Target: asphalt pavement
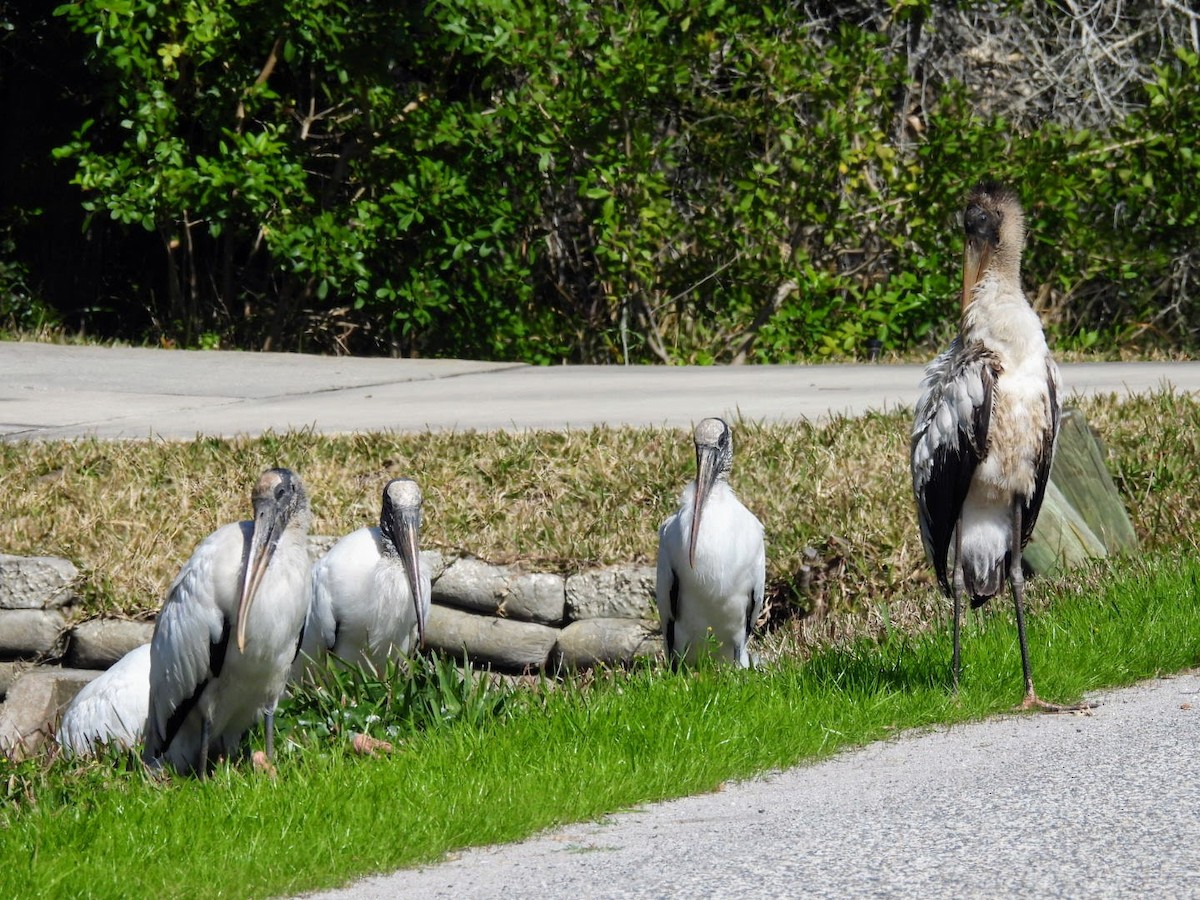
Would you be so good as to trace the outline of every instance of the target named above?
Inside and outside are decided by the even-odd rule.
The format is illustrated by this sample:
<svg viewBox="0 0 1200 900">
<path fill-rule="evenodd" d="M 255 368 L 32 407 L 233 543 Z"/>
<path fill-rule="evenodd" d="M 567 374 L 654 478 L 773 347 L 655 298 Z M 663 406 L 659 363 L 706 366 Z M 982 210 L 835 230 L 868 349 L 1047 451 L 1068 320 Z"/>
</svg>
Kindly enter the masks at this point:
<svg viewBox="0 0 1200 900">
<path fill-rule="evenodd" d="M 320 432 L 531 429 L 565 429 L 607 424 L 688 426 L 706 416 L 782 421 L 914 406 L 919 391 L 920 365 L 853 365 L 704 367 L 533 366 L 456 360 L 405 360 L 322 357 L 291 354 L 113 348 L 0 342 L 0 440 L 73 438 L 86 435 L 115 439 L 187 439 L 202 435 L 257 434 L 307 428 Z M 1075 364 L 1062 367 L 1067 395 L 1143 391 L 1169 384 L 1179 390 L 1200 391 L 1200 362 L 1173 363 Z"/>
<path fill-rule="evenodd" d="M 440 865 L 364 880 L 325 897 L 522 897 L 805 896 L 862 897 L 1200 897 L 1200 675 L 1192 673 L 1100 696 L 1101 706 L 1090 714 L 1012 716 L 897 738 L 812 765 L 733 785 L 715 793 L 656 805 L 565 828 L 515 845 L 464 851 Z M 321 432 L 528 429 L 632 424 L 686 426 L 709 414 L 776 422 L 913 406 L 919 388 L 920 366 L 540 367 L 468 361 L 325 358 L 292 355 L 63 346 L 0 342 L 0 440 L 185 438 L 307 428 Z M 1162 389 L 1200 393 L 1200 363 L 1070 364 L 1062 368 L 1067 396 Z"/>
</svg>

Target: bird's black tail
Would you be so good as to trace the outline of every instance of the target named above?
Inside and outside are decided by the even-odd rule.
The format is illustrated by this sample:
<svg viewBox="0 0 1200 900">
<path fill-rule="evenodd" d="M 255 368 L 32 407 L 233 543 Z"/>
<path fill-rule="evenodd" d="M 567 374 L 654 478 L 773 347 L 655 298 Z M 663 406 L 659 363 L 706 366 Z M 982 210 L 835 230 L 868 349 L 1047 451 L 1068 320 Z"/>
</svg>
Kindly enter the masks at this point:
<svg viewBox="0 0 1200 900">
<path fill-rule="evenodd" d="M 1007 572 L 1010 564 L 1011 554 L 1007 553 L 1001 558 L 989 560 L 964 558 L 963 575 L 966 592 L 971 598 L 971 609 L 978 608 L 1003 590 L 1007 577 Z"/>
</svg>

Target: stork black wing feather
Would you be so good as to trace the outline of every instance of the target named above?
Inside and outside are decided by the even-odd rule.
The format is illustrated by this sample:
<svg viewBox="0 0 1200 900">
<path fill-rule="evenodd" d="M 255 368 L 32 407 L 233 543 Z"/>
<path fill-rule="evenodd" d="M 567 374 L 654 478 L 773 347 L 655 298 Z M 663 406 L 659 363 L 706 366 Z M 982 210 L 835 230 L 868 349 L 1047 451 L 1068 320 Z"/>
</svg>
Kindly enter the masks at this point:
<svg viewBox="0 0 1200 900">
<path fill-rule="evenodd" d="M 1047 358 L 1047 376 L 1049 412 L 1049 427 L 1043 434 L 1043 441 L 1039 449 L 1036 464 L 1035 486 L 1032 495 L 1023 503 L 1021 545 L 1022 551 L 1031 538 L 1044 498 L 1052 467 L 1061 420 L 1061 406 L 1058 395 L 1059 391 L 1057 367 L 1053 360 Z"/>
<path fill-rule="evenodd" d="M 961 511 L 977 466 L 987 456 L 995 380 L 999 372 L 998 360 L 980 344 L 964 347 L 957 340 L 927 368 L 923 395 L 918 403 L 911 444 L 912 477 L 923 541 L 944 593 L 951 594 L 949 553 Z"/>
</svg>

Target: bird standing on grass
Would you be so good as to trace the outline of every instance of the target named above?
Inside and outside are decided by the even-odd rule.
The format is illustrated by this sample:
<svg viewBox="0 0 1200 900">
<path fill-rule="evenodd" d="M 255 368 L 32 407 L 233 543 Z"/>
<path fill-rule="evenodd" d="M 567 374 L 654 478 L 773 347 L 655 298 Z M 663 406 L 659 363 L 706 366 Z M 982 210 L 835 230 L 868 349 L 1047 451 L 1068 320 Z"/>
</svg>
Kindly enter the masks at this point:
<svg viewBox="0 0 1200 900">
<path fill-rule="evenodd" d="M 311 660 L 320 660 L 327 652 L 351 664 L 366 665 L 382 673 L 390 656 L 407 657 L 423 644 L 430 606 L 431 586 L 429 575 L 421 569 L 419 547 L 423 497 L 417 483 L 409 478 L 391 480 L 383 490 L 379 526 L 359 529 L 340 539 L 313 567 L 311 601 L 302 652 Z"/>
<path fill-rule="evenodd" d="M 1059 372 L 1045 341 L 1041 323 L 1021 289 L 1020 264 L 1024 241 L 1024 216 L 1015 192 L 994 182 L 982 182 L 970 193 L 964 215 L 965 243 L 960 332 L 951 345 L 927 367 L 912 432 L 911 470 L 923 541 L 942 588 L 954 603 L 952 674 L 956 690 L 960 673 L 960 624 L 964 594 L 976 608 L 1011 585 L 1026 689 L 1022 708 L 1063 709 L 1038 699 L 1031 673 L 1024 621 L 1022 552 L 1033 531 L 1044 496 L 1055 449 L 1061 413 Z"/>
<path fill-rule="evenodd" d="M 310 567 L 306 537 L 311 518 L 308 498 L 299 476 L 285 468 L 264 471 L 252 493 L 254 519 L 223 526 L 203 540 L 173 582 L 158 618 L 152 640 L 148 719 L 143 757 L 152 766 L 165 758 L 177 771 L 206 777 L 212 760 L 232 755 L 261 713 L 265 718 L 267 760 L 272 759 L 274 708 L 284 689 L 290 667 L 298 651 L 308 605 Z"/>
<path fill-rule="evenodd" d="M 738 500 L 728 482 L 733 456 L 733 441 L 729 426 L 720 418 L 706 418 L 696 426 L 694 434 L 698 477 L 684 489 L 679 509 L 659 527 L 656 596 L 668 657 L 674 667 L 681 660 L 695 662 L 707 647 L 711 635 L 719 654 L 745 669 L 752 664 L 747 645 L 764 602 L 765 564 L 764 530 L 758 519 Z"/>
<path fill-rule="evenodd" d="M 73 756 L 89 756 L 99 751 L 102 744 L 126 750 L 131 749 L 142 740 L 147 719 L 150 672 L 150 644 L 143 644 L 130 651 L 108 669 L 84 686 L 71 701 L 63 715 L 56 736 L 57 743 Z"/>
</svg>

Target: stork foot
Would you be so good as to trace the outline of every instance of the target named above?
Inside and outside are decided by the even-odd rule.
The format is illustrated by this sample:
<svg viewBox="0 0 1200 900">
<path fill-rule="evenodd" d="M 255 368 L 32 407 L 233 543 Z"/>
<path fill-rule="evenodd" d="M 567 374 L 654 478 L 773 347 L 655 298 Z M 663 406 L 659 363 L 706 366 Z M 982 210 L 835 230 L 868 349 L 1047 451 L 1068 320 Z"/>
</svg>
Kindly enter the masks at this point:
<svg viewBox="0 0 1200 900">
<path fill-rule="evenodd" d="M 360 755 L 375 756 L 377 752 L 389 753 L 393 752 L 393 745 L 389 742 L 361 733 L 354 733 L 350 744 L 354 752 Z"/>
<path fill-rule="evenodd" d="M 252 766 L 255 771 L 262 772 L 272 778 L 276 777 L 277 773 L 276 769 L 271 760 L 264 751 L 254 751 L 251 758 Z"/>
<path fill-rule="evenodd" d="M 1096 708 L 1099 704 L 1092 702 L 1084 701 L 1077 704 L 1067 705 L 1054 704 L 1041 699 L 1031 691 L 1025 695 L 1023 702 L 1016 708 L 1022 711 L 1036 710 L 1041 712 L 1054 713 L 1079 712 L 1086 712 Z"/>
</svg>

